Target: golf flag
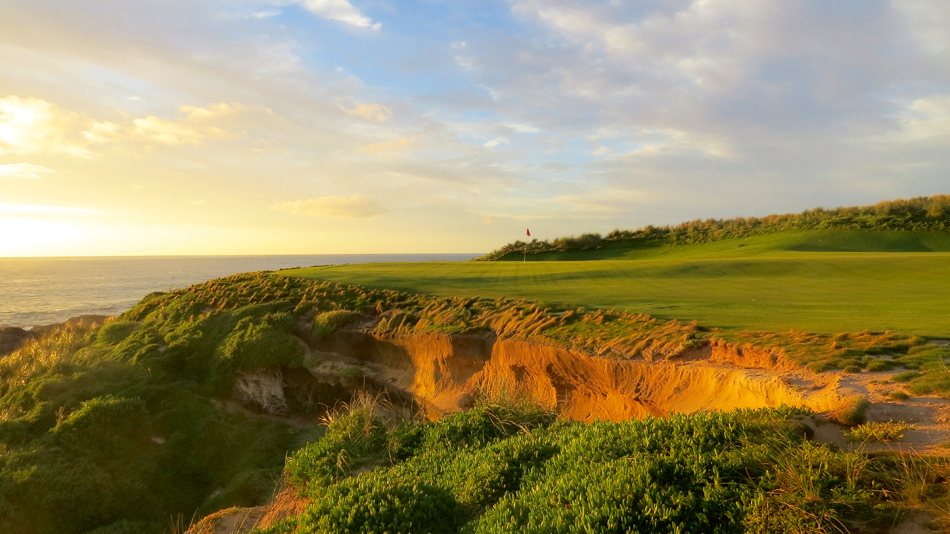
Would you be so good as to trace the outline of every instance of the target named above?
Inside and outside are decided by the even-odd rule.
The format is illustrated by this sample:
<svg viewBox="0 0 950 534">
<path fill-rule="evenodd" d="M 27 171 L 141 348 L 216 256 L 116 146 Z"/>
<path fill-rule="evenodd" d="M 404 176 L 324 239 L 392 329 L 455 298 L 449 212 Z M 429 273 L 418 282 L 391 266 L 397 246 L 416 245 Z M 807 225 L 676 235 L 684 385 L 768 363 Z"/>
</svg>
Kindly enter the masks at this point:
<svg viewBox="0 0 950 534">
<path fill-rule="evenodd" d="M 530 229 L 527 229 L 527 236 L 529 237 L 531 236 L 530 231 Z"/>
</svg>

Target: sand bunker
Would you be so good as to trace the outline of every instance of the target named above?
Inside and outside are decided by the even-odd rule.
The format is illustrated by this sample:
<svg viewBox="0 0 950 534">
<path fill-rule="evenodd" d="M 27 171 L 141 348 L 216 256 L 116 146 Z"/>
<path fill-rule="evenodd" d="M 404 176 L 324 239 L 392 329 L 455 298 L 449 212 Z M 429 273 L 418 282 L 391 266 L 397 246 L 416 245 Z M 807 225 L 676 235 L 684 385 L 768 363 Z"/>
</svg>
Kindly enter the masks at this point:
<svg viewBox="0 0 950 534">
<path fill-rule="evenodd" d="M 422 407 L 433 417 L 463 409 L 479 396 L 505 396 L 529 399 L 559 412 L 562 416 L 576 420 L 617 420 L 703 411 L 724 411 L 740 408 L 799 406 L 825 412 L 842 401 L 835 383 L 804 385 L 766 353 L 752 355 L 730 350 L 726 345 L 712 346 L 669 361 L 618 360 L 594 357 L 534 342 L 479 336 L 453 336 L 440 333 L 391 336 L 361 331 L 341 331 L 326 340 L 309 344 L 307 372 L 265 369 L 256 374 L 243 374 L 237 384 L 236 398 L 269 414 L 316 410 L 348 399 L 357 389 L 386 394 L 404 404 Z M 777 365 L 778 369 L 743 368 L 728 361 Z"/>
</svg>

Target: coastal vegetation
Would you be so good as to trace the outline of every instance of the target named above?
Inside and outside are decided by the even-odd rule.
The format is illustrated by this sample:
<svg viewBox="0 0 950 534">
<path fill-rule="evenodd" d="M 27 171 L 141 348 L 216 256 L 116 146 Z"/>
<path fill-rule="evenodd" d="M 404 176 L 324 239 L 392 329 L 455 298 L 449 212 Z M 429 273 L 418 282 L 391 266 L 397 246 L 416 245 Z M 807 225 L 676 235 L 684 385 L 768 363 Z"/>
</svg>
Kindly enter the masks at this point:
<svg viewBox="0 0 950 534">
<path fill-rule="evenodd" d="M 945 283 L 950 239 L 935 226 L 881 230 L 813 229 L 800 226 L 783 232 L 636 248 L 567 250 L 577 261 L 488 262 L 354 265 L 241 274 L 146 297 L 126 313 L 102 323 L 76 320 L 25 341 L 22 347 L 0 359 L 0 525 L 11 534 L 107 534 L 179 532 L 194 520 L 231 506 L 265 511 L 259 532 L 607 532 L 611 531 L 728 532 L 883 532 L 912 509 L 943 517 L 950 504 L 946 460 L 864 448 L 872 443 L 899 441 L 912 425 L 866 420 L 870 402 L 862 395 L 842 397 L 826 410 L 829 420 L 852 428 L 846 448 L 811 440 L 823 417 L 804 407 L 655 417 L 669 414 L 653 405 L 642 420 L 598 421 L 599 411 L 570 410 L 566 384 L 549 377 L 552 398 L 545 402 L 506 383 L 479 385 L 449 408 L 388 386 L 399 377 L 372 370 L 373 364 L 333 352 L 384 339 L 392 367 L 422 365 L 432 387 L 475 365 L 476 346 L 521 342 L 540 369 L 504 363 L 514 377 L 548 373 L 543 355 L 576 353 L 599 366 L 634 374 L 655 363 L 668 370 L 691 360 L 806 372 L 882 377 L 889 399 L 899 403 L 920 395 L 950 397 L 950 346 L 942 338 L 950 329 L 950 285 Z M 396 341 L 437 339 L 469 348 L 469 361 L 452 368 L 419 361 Z M 923 214 L 911 202 L 905 220 L 935 221 L 946 214 L 936 201 Z M 614 395 L 608 374 L 594 396 Z M 273 394 L 293 382 L 306 394 Z M 875 217 L 894 222 L 896 202 Z M 787 399 L 801 398 L 792 386 L 779 380 Z M 657 395 L 675 395 L 680 387 L 668 384 Z"/>
<path fill-rule="evenodd" d="M 816 208 L 797 214 L 771 215 L 764 217 L 696 220 L 673 226 L 648 226 L 634 230 L 614 230 L 604 237 L 596 233 L 591 233 L 528 243 L 515 241 L 479 259 L 486 260 L 519 260 L 525 253 L 535 255 L 552 252 L 583 251 L 611 246 L 616 249 L 704 243 L 790 231 L 816 230 L 883 231 L 942 233 L 950 232 L 950 195 L 933 196 L 881 202 L 872 206 L 842 207 L 831 209 Z M 871 246 L 880 246 L 881 236 L 876 235 L 873 239 L 865 240 Z M 545 255 L 544 259 L 553 259 L 551 255 Z"/>
<path fill-rule="evenodd" d="M 920 481 L 905 479 L 901 457 L 894 453 L 868 455 L 860 451 L 849 452 L 807 441 L 807 430 L 794 410 L 762 410 L 586 424 L 559 420 L 530 406 L 481 402 L 472 409 L 434 422 L 406 422 L 388 426 L 371 404 L 361 404 L 331 420 L 323 439 L 296 452 L 287 462 L 284 492 L 303 502 L 303 512 L 286 517 L 257 532 L 264 534 L 335 532 L 543 533 L 604 532 L 748 532 L 773 533 L 840 532 L 853 527 L 863 532 L 883 532 L 900 518 L 903 496 L 911 492 L 928 494 L 931 506 L 945 499 L 941 482 L 946 464 L 923 459 L 913 459 Z"/>
<path fill-rule="evenodd" d="M 302 492 L 322 486 L 306 482 L 320 476 L 335 481 L 315 506 L 321 511 L 294 520 L 308 529 L 320 532 L 338 511 L 368 497 L 365 520 L 406 505 L 413 515 L 456 510 L 459 527 L 503 531 L 504 519 L 516 510 L 524 526 L 547 524 L 556 517 L 529 513 L 546 493 L 601 469 L 622 474 L 633 486 L 644 487 L 647 476 L 683 477 L 700 469 L 702 476 L 682 487 L 676 502 L 656 502 L 649 490 L 638 498 L 648 516 L 666 526 L 696 514 L 707 514 L 704 521 L 728 520 L 729 530 L 793 506 L 774 501 L 777 495 L 791 495 L 780 484 L 774 459 L 791 453 L 781 447 L 814 447 L 799 441 L 786 441 L 778 414 L 689 417 L 588 427 L 581 424 L 553 423 L 548 416 L 536 415 L 533 424 L 517 418 L 522 417 L 491 410 L 445 419 L 443 423 L 407 423 L 385 428 L 374 420 L 363 427 L 370 441 L 357 446 L 332 439 L 340 425 L 329 427 L 330 441 L 318 439 L 323 431 L 312 425 L 308 431 L 221 407 L 240 372 L 276 365 L 289 368 L 305 366 L 299 335 L 325 336 L 339 328 L 357 326 L 392 335 L 437 332 L 529 339 L 611 358 L 674 357 L 684 351 L 727 341 L 722 332 L 694 324 L 617 311 L 546 306 L 535 301 L 431 297 L 265 273 L 238 275 L 163 294 L 151 294 L 131 310 L 101 327 L 80 324 L 58 330 L 0 360 L 0 519 L 9 532 L 161 532 L 170 516 L 197 517 L 228 506 L 264 505 L 269 499 L 282 471 Z M 870 365 L 886 360 L 888 366 L 917 366 L 907 385 L 938 388 L 945 348 L 927 344 L 922 337 L 868 332 L 830 338 L 819 335 L 751 336 L 749 341 L 805 366 L 815 361 L 831 364 L 829 354 L 838 356 L 832 365 Z M 590 449 L 599 434 L 708 433 L 709 447 L 725 447 L 735 454 L 704 459 L 681 457 L 680 448 L 695 441 L 615 444 L 616 453 L 593 471 L 579 471 L 558 452 Z M 826 492 L 817 502 L 830 522 L 843 506 L 897 513 L 878 475 L 851 483 L 860 500 Z M 455 462 L 455 469 L 481 465 L 470 474 L 459 471 L 446 478 L 446 487 L 420 482 L 433 474 L 423 468 L 445 454 L 469 460 Z M 843 476 L 835 466 L 839 460 L 820 460 L 827 478 L 816 491 L 832 492 Z M 400 459 L 390 469 L 354 479 L 343 476 L 386 459 Z M 641 468 L 624 459 L 643 447 L 660 447 Z M 768 419 L 772 444 L 747 440 Z M 731 503 L 739 494 L 751 497 L 762 509 L 735 508 Z M 487 429 L 476 413 L 495 422 L 513 416 L 516 424 Z M 706 509 L 700 496 L 724 491 Z M 578 511 L 559 516 L 566 526 Z M 629 517 L 603 517 L 606 522 L 634 520 Z M 487 487 L 481 477 L 503 477 Z M 694 523 L 682 523 L 685 532 L 701 528 Z M 301 450 L 285 468 L 286 454 Z"/>
</svg>

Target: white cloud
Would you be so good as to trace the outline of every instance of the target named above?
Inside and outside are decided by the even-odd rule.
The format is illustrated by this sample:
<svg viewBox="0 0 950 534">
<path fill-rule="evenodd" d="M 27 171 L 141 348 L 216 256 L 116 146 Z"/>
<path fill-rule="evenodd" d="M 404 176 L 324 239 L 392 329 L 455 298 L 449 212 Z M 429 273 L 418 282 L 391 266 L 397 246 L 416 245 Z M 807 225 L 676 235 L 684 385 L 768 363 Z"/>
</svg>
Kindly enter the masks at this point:
<svg viewBox="0 0 950 534">
<path fill-rule="evenodd" d="M 913 39 L 926 51 L 933 54 L 938 54 L 950 51 L 950 4 L 945 0 L 891 0 L 892 7 L 902 14 L 910 27 Z"/>
<path fill-rule="evenodd" d="M 77 157 L 88 158 L 94 155 L 83 146 L 83 140 L 76 138 L 77 130 L 89 120 L 78 114 L 66 111 L 44 100 L 33 98 L 21 98 L 14 95 L 0 99 L 0 154 L 9 153 L 15 154 L 50 153 L 61 153 Z"/>
<path fill-rule="evenodd" d="M 353 195 L 349 197 L 336 196 L 334 195 L 295 201 L 272 206 L 273 210 L 288 212 L 295 215 L 301 214 L 317 217 L 357 218 L 371 218 L 386 212 L 375 200 L 366 198 L 360 195 Z"/>
<path fill-rule="evenodd" d="M 30 154 L 39 153 L 62 154 L 88 159 L 99 156 L 90 149 L 92 145 L 201 145 L 209 141 L 234 139 L 246 136 L 246 127 L 257 125 L 272 118 L 273 114 L 268 108 L 221 103 L 203 107 L 185 105 L 179 108 L 180 116 L 170 120 L 151 115 L 126 122 L 99 121 L 84 115 L 65 110 L 49 102 L 39 99 L 10 96 L 0 100 L 0 154 Z"/>
<path fill-rule="evenodd" d="M 342 22 L 356 26 L 378 30 L 381 28 L 381 23 L 373 23 L 372 19 L 365 16 L 346 0 L 303 0 L 300 4 L 308 11 L 315 15 L 325 18 Z"/>
<path fill-rule="evenodd" d="M 906 106 L 901 118 L 902 130 L 886 137 L 887 140 L 896 141 L 918 141 L 945 136 L 950 136 L 950 93 L 949 94 L 935 95 L 915 100 Z"/>
<path fill-rule="evenodd" d="M 631 138 L 640 146 L 628 153 L 632 155 L 675 155 L 689 153 L 697 153 L 706 157 L 721 158 L 734 158 L 734 150 L 729 141 L 719 136 L 670 128 L 659 128 L 639 131 Z"/>
<path fill-rule="evenodd" d="M 371 103 L 367 104 L 358 102 L 353 102 L 351 107 L 340 104 L 337 106 L 350 115 L 359 117 L 374 122 L 384 122 L 393 116 L 391 108 L 379 104 Z"/>
<path fill-rule="evenodd" d="M 694 0 L 681 9 L 671 12 L 660 9 L 632 21 L 614 11 L 615 3 L 608 6 L 591 6 L 589 2 L 528 0 L 515 0 L 513 9 L 516 13 L 539 20 L 571 41 L 582 50 L 602 50 L 620 71 L 648 73 L 652 81 L 685 81 L 705 91 L 724 91 L 745 80 L 758 60 L 764 57 L 774 48 L 776 41 L 774 29 L 781 17 L 782 3 L 775 1 L 750 2 L 739 0 Z M 579 95 L 594 98 L 601 97 L 600 88 L 589 86 L 596 81 L 584 76 L 574 78 L 572 69 L 565 69 L 563 73 L 565 83 Z"/>
<path fill-rule="evenodd" d="M 275 9 L 275 10 L 256 11 L 251 14 L 252 17 L 257 19 L 270 18 L 277 16 L 281 14 L 280 10 Z"/>
<path fill-rule="evenodd" d="M 403 152 L 416 148 L 417 136 L 409 136 L 396 139 L 391 141 L 387 141 L 365 145 L 356 148 L 355 153 L 376 154 L 388 152 Z"/>
<path fill-rule="evenodd" d="M 41 175 L 54 173 L 55 171 L 44 166 L 36 165 L 23 162 L 23 163 L 0 165 L 0 177 L 13 178 L 24 178 L 33 179 L 40 178 Z"/>
<path fill-rule="evenodd" d="M 507 143 L 510 141 L 506 138 L 502 137 L 497 137 L 483 144 L 487 148 L 493 148 L 501 144 Z"/>
</svg>

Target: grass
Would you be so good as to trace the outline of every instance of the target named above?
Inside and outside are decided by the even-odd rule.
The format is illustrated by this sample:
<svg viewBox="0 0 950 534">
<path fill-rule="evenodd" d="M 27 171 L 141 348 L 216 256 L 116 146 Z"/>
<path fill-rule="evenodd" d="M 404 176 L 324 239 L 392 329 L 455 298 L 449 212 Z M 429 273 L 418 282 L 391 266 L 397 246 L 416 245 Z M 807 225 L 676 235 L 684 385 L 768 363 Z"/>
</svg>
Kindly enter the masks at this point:
<svg viewBox="0 0 950 534">
<path fill-rule="evenodd" d="M 272 366 L 303 366 L 302 340 L 320 340 L 347 323 L 395 335 L 434 332 L 480 334 L 531 340 L 617 358 L 676 356 L 684 349 L 717 342 L 777 348 L 794 361 L 819 368 L 871 372 L 911 369 L 900 378 L 915 395 L 950 392 L 949 348 L 928 344 L 923 336 L 946 333 L 948 290 L 941 275 L 946 253 L 800 251 L 788 237 L 762 236 L 738 242 L 720 242 L 672 249 L 628 250 L 628 256 L 602 261 L 577 261 L 367 265 L 238 275 L 163 294 L 153 294 L 102 328 L 84 325 L 63 329 L 0 360 L 0 521 L 11 533 L 84 532 L 111 523 L 115 531 L 160 532 L 167 517 L 258 504 L 270 496 L 286 454 L 318 434 L 297 435 L 285 426 L 220 411 L 210 399 L 227 394 L 237 372 Z M 863 460 L 788 440 L 744 442 L 742 436 L 721 440 L 748 421 L 705 416 L 622 426 L 552 423 L 546 415 L 484 410 L 434 426 L 377 424 L 378 410 L 364 400 L 329 418 L 328 437 L 295 456 L 284 476 L 322 500 L 323 511 L 300 515 L 294 524 L 313 531 L 341 528 L 352 509 L 375 528 L 379 512 L 407 521 L 450 514 L 484 532 L 510 531 L 508 517 L 529 530 L 560 519 L 542 496 L 556 493 L 568 504 L 578 495 L 559 494 L 559 480 L 592 485 L 583 496 L 594 515 L 565 515 L 564 532 L 603 511 L 604 520 L 636 525 L 644 516 L 667 528 L 675 522 L 702 530 L 706 520 L 752 529 L 778 519 L 789 532 L 806 523 L 831 526 L 845 512 L 892 510 L 900 488 L 882 488 L 873 484 L 899 484 L 896 477 L 862 478 Z M 719 454 L 696 459 L 673 447 L 632 466 L 628 456 L 580 464 L 572 460 L 613 446 L 657 451 L 666 441 L 648 438 L 646 444 L 615 443 L 597 435 L 652 432 L 690 435 L 688 447 L 705 446 L 707 430 Z M 696 474 L 697 485 L 677 486 L 677 502 L 655 501 L 661 514 L 646 506 L 634 517 L 612 515 L 611 495 L 642 495 L 663 500 L 637 481 L 671 474 L 674 485 Z M 864 406 L 859 401 L 840 418 L 851 425 L 862 423 Z M 742 299 L 771 291 L 775 299 L 762 305 Z M 693 307 L 710 320 L 689 322 Z M 915 500 L 929 498 L 924 490 L 908 490 Z M 364 283 L 366 287 L 325 282 L 321 279 Z M 894 330 L 875 328 L 878 315 Z M 942 487 L 939 477 L 927 479 L 927 487 Z M 902 298 L 908 300 L 906 317 L 900 316 Z M 545 479 L 549 472 L 561 472 L 562 479 Z M 363 420 L 347 419 L 362 410 Z"/>
<path fill-rule="evenodd" d="M 783 233 L 688 246 L 568 252 L 565 258 L 606 258 L 599 261 L 556 261 L 494 262 L 385 263 L 302 268 L 280 272 L 292 276 L 441 296 L 527 298 L 545 303 L 608 309 L 614 308 L 687 322 L 696 320 L 702 324 L 732 331 L 755 330 L 778 332 L 793 330 L 830 334 L 859 331 L 892 331 L 934 337 L 946 336 L 950 329 L 950 284 L 945 283 L 950 252 L 918 252 L 926 246 L 928 250 L 950 250 L 950 238 L 945 233 L 923 236 L 908 232 L 874 232 L 811 231 Z M 840 248 L 866 249 L 868 240 L 887 251 L 840 252 Z M 832 251 L 817 252 L 825 245 Z M 880 235 L 889 236 L 881 245 Z"/>
</svg>

